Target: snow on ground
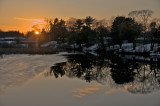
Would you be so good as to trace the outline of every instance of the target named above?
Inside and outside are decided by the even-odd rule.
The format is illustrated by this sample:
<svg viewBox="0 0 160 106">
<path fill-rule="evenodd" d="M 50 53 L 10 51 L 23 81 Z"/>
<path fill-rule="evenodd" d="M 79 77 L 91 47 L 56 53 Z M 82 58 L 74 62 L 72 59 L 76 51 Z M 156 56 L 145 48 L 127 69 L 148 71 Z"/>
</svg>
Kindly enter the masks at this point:
<svg viewBox="0 0 160 106">
<path fill-rule="evenodd" d="M 151 49 L 150 50 L 151 44 L 147 44 L 143 45 L 142 44 L 138 46 L 137 46 L 135 50 L 137 52 L 142 52 L 140 53 L 145 52 L 149 52 Z"/>
<path fill-rule="evenodd" d="M 76 44 L 75 42 L 75 44 L 71 44 L 70 46 L 72 49 L 80 47 Z"/>
<path fill-rule="evenodd" d="M 133 43 L 126 43 L 122 44 L 122 49 L 119 48 L 121 47 L 117 44 L 113 46 L 113 45 L 109 47 L 109 46 L 106 45 L 106 50 L 113 50 L 121 52 L 123 51 L 126 52 L 131 52 L 135 53 L 133 52 L 140 53 L 147 52 L 151 52 L 151 55 L 157 55 L 157 53 L 156 53 L 158 49 L 158 44 L 155 44 L 155 45 L 152 51 L 151 50 L 151 44 L 144 44 L 146 45 L 140 44 L 136 44 L 135 50 L 133 50 Z M 80 47 L 76 44 L 69 45 L 68 43 L 58 44 L 57 41 L 51 41 L 49 42 L 48 42 L 44 44 L 41 45 L 41 47 L 51 47 L 56 48 L 60 46 L 61 47 L 69 47 L 73 49 Z M 92 51 L 94 51 L 98 49 L 98 44 L 95 44 L 89 47 L 85 47 L 85 44 L 80 45 L 83 47 L 83 52 Z"/>
<path fill-rule="evenodd" d="M 54 46 L 57 44 L 57 41 L 51 41 L 49 42 L 48 42 L 44 44 L 41 45 L 41 47 L 45 47 Z"/>
<path fill-rule="evenodd" d="M 3 93 L 4 90 L 10 87 L 14 86 L 18 86 L 22 85 L 29 80 L 33 78 L 37 75 L 44 71 L 45 70 L 49 69 L 50 66 L 52 66 L 57 63 L 66 61 L 66 58 L 58 54 L 53 54 L 55 55 L 4 55 L 3 58 L 0 58 L 0 89 L 0 93 Z"/>
<path fill-rule="evenodd" d="M 98 44 L 94 44 L 96 45 L 93 45 L 87 48 L 88 47 L 84 47 L 83 50 L 84 51 L 93 51 L 97 49 L 98 49 Z"/>
<path fill-rule="evenodd" d="M 53 47 L 51 48 L 63 47 L 68 46 L 68 43 L 59 43 L 59 45 L 57 41 L 51 41 L 46 43 L 45 43 L 40 46 L 41 47 Z"/>
<path fill-rule="evenodd" d="M 127 44 L 122 44 L 122 48 L 125 52 L 129 52 L 129 51 L 133 50 L 133 44 L 131 43 L 125 43 Z"/>
<path fill-rule="evenodd" d="M 9 44 L 16 43 L 16 41 L 0 41 L 0 43 L 5 43 Z"/>
<path fill-rule="evenodd" d="M 123 50 L 125 52 L 136 52 L 138 53 L 149 52 L 155 52 L 153 53 L 157 52 L 158 48 L 158 44 L 155 44 L 153 50 L 154 51 L 151 51 L 151 44 L 147 44 L 143 45 L 143 44 L 136 45 L 136 47 L 134 51 L 133 48 L 133 44 L 131 43 L 124 43 L 126 44 L 122 44 L 122 49 L 120 49 L 119 45 L 114 45 L 114 49 L 113 48 L 113 46 L 112 46 L 109 48 L 106 49 L 109 50 L 117 50 L 122 51 Z"/>
</svg>

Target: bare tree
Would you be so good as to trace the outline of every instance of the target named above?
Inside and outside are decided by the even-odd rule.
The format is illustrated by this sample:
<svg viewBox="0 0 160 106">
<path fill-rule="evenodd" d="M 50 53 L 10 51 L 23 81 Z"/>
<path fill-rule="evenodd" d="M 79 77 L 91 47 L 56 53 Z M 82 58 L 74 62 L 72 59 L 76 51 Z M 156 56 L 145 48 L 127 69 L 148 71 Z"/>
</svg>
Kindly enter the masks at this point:
<svg viewBox="0 0 160 106">
<path fill-rule="evenodd" d="M 147 24 L 150 17 L 152 16 L 153 12 L 152 10 L 135 10 L 137 11 L 132 11 L 127 15 L 142 23 L 143 25 L 144 30 L 143 28 L 144 32 L 147 30 Z"/>
<path fill-rule="evenodd" d="M 49 32 L 51 28 L 51 25 L 49 24 L 53 23 L 53 19 L 49 19 L 47 18 L 44 20 L 46 24 L 45 23 L 44 30 L 47 32 Z"/>
</svg>

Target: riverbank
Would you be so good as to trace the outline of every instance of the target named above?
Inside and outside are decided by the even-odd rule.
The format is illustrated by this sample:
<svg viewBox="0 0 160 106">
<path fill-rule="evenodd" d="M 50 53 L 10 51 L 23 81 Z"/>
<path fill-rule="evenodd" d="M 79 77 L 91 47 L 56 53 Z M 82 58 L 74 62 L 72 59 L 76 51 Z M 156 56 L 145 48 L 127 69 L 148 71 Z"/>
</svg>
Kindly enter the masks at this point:
<svg viewBox="0 0 160 106">
<path fill-rule="evenodd" d="M 47 48 L 37 48 L 39 49 L 35 48 L 1 48 L 0 50 L 0 54 L 54 54 L 58 52 L 64 51 L 64 49 L 57 48 L 53 49 Z"/>
</svg>

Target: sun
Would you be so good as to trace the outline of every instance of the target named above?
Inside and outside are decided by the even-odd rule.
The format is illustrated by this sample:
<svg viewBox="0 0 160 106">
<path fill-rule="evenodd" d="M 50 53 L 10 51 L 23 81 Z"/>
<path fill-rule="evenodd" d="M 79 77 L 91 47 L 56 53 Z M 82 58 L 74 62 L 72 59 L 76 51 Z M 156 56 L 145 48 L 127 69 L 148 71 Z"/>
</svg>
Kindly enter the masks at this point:
<svg viewBox="0 0 160 106">
<path fill-rule="evenodd" d="M 35 34 L 38 35 L 39 33 L 39 31 L 35 31 Z"/>
</svg>

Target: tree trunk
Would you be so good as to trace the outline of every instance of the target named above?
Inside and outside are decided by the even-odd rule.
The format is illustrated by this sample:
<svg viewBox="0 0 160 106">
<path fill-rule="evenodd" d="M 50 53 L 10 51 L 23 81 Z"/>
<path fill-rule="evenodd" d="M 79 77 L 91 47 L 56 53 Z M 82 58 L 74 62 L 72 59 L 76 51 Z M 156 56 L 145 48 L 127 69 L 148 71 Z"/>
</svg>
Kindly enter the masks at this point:
<svg viewBox="0 0 160 106">
<path fill-rule="evenodd" d="M 154 38 L 152 38 L 151 43 L 151 48 L 150 46 L 151 50 L 152 51 L 153 51 L 154 45 Z"/>
<path fill-rule="evenodd" d="M 122 48 L 122 44 L 119 44 L 120 48 L 121 50 Z"/>
<path fill-rule="evenodd" d="M 153 41 L 151 44 L 151 51 L 153 51 L 154 45 Z"/>
<path fill-rule="evenodd" d="M 136 46 L 135 42 L 133 40 L 133 50 L 135 50 Z"/>
</svg>

